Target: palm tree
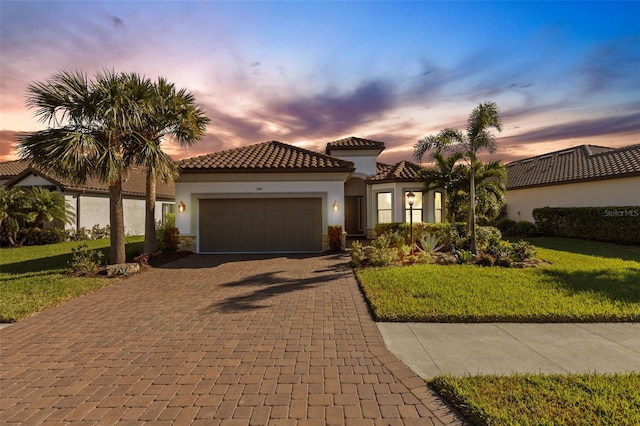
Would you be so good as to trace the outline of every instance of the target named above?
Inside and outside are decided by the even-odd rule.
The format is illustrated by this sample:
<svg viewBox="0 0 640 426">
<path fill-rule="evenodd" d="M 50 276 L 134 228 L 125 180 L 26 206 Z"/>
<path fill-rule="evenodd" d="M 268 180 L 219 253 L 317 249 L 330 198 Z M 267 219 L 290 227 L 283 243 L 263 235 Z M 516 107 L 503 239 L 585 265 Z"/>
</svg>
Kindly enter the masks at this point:
<svg viewBox="0 0 640 426">
<path fill-rule="evenodd" d="M 500 213 L 504 204 L 504 193 L 506 189 L 506 167 L 499 161 L 492 161 L 488 163 L 478 163 L 475 174 L 476 196 L 476 211 L 477 219 L 486 223 L 495 219 Z M 465 165 L 462 168 L 463 176 L 459 182 L 459 189 L 457 193 L 460 202 L 458 206 L 458 210 L 460 214 L 465 214 L 469 217 L 471 212 L 469 199 L 470 175 L 469 167 Z"/>
<path fill-rule="evenodd" d="M 134 75 L 117 74 L 112 71 L 105 71 L 97 74 L 94 82 L 83 73 L 62 71 L 44 82 L 31 84 L 28 88 L 27 106 L 35 109 L 35 116 L 49 128 L 21 137 L 19 147 L 21 156 L 42 168 L 83 184 L 90 175 L 108 183 L 110 198 L 110 263 L 123 263 L 126 259 L 122 191 L 122 179 L 131 166 L 125 159 L 125 149 L 131 137 L 131 129 L 139 124 L 147 92 L 138 90 L 131 82 L 138 77 Z"/>
<path fill-rule="evenodd" d="M 450 197 L 460 178 L 461 178 L 459 161 L 464 156 L 457 151 L 448 157 L 445 157 L 442 152 L 437 152 L 432 155 L 435 162 L 435 167 L 431 168 L 424 168 L 419 171 L 419 178 L 423 183 L 424 191 L 441 188 L 443 190 L 447 213 L 450 219 L 450 223 L 455 223 L 456 218 L 454 209 L 452 209 Z"/>
<path fill-rule="evenodd" d="M 178 177 L 179 171 L 177 165 L 161 148 L 161 143 L 167 139 L 172 139 L 178 142 L 183 147 L 191 146 L 203 137 L 209 120 L 204 114 L 203 110 L 196 105 L 194 96 L 185 89 L 176 90 L 175 85 L 160 77 L 152 86 L 150 103 L 143 116 L 140 129 L 136 132 L 139 137 L 137 141 L 139 146 L 132 150 L 134 162 L 145 167 L 147 172 L 146 180 L 145 236 L 144 253 L 153 254 L 157 249 L 157 244 L 155 236 L 155 220 L 156 186 L 158 178 L 166 182 L 174 181 Z"/>
<path fill-rule="evenodd" d="M 57 221 L 57 222 L 73 224 L 76 215 L 70 209 L 64 198 L 60 193 L 39 187 L 33 187 L 27 194 L 27 199 L 28 205 L 25 210 L 27 213 L 25 217 L 26 221 L 30 223 L 30 227 L 23 237 L 16 244 L 21 246 L 33 233 L 38 228 L 44 225 L 44 223 Z"/>
<path fill-rule="evenodd" d="M 16 246 L 17 234 L 20 228 L 20 223 L 25 217 L 26 208 L 28 201 L 26 195 L 23 190 L 18 187 L 7 187 L 3 185 L 0 188 L 0 223 L 8 243 L 12 246 Z"/>
<path fill-rule="evenodd" d="M 431 135 L 419 140 L 414 147 L 414 156 L 417 160 L 421 160 L 424 154 L 431 149 L 439 151 L 455 145 L 469 162 L 470 172 L 470 219 L 469 223 L 470 231 L 470 250 L 477 255 L 476 230 L 476 200 L 475 171 L 479 162 L 477 153 L 482 149 L 486 149 L 491 153 L 495 152 L 496 144 L 495 138 L 489 130 L 494 127 L 499 133 L 503 129 L 496 102 L 486 102 L 478 105 L 471 113 L 468 119 L 466 133 L 456 129 L 448 128 L 443 129 L 436 135 Z"/>
</svg>

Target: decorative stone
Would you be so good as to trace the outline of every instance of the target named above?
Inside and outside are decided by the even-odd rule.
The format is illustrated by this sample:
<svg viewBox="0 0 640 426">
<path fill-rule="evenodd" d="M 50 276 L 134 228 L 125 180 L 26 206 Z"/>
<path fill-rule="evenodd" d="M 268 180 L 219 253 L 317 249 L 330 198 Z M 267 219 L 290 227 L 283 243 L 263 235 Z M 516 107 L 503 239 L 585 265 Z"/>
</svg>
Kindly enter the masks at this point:
<svg viewBox="0 0 640 426">
<path fill-rule="evenodd" d="M 123 264 L 107 265 L 106 269 L 108 277 L 117 276 L 121 276 L 119 275 L 125 276 L 136 273 L 140 271 L 140 265 L 137 263 L 125 263 Z"/>
</svg>

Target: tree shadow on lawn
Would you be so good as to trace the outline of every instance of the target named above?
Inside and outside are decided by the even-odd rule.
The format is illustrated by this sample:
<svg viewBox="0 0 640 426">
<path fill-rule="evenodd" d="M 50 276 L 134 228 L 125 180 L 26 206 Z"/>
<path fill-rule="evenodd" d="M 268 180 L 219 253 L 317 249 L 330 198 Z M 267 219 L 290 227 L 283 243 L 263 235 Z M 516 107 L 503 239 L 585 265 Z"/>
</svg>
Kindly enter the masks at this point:
<svg viewBox="0 0 640 426">
<path fill-rule="evenodd" d="M 534 246 L 554 250 L 563 251 L 571 253 L 608 258 L 640 262 L 640 247 L 631 245 L 622 245 L 611 243 L 570 238 L 550 237 L 537 237 L 533 238 L 523 238 L 531 242 Z M 509 240 L 517 241 L 522 238 L 509 238 Z"/>
<path fill-rule="evenodd" d="M 590 292 L 603 295 L 612 301 L 640 304 L 640 269 L 625 268 L 623 271 L 612 271 L 604 269 L 591 271 L 576 271 L 570 272 L 548 268 L 540 268 L 540 273 L 551 279 L 554 283 L 558 283 L 568 290 L 576 294 L 584 292 Z"/>
<path fill-rule="evenodd" d="M 334 269 L 329 268 L 306 273 L 306 277 L 300 278 L 288 275 L 288 271 L 276 271 L 256 274 L 234 282 L 224 283 L 222 287 L 234 288 L 247 287 L 251 290 L 246 293 L 234 295 L 212 303 L 205 309 L 212 312 L 219 310 L 226 313 L 234 313 L 266 308 L 272 305 L 265 303 L 268 299 L 287 293 L 319 287 L 323 284 L 343 277 L 348 270 L 337 264 Z"/>
</svg>

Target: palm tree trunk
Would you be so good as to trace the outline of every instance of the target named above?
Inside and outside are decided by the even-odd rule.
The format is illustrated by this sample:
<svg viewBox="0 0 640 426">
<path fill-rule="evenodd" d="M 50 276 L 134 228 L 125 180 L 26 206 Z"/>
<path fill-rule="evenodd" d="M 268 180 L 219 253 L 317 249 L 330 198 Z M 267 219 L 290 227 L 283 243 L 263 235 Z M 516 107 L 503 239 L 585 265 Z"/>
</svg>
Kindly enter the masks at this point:
<svg viewBox="0 0 640 426">
<path fill-rule="evenodd" d="M 156 177 L 154 169 L 149 167 L 146 179 L 146 195 L 145 202 L 146 206 L 145 213 L 145 230 L 144 253 L 148 255 L 153 255 L 157 250 L 157 245 L 155 231 L 155 215 L 156 193 Z"/>
<path fill-rule="evenodd" d="M 109 264 L 116 264 L 125 263 L 126 259 L 126 255 L 125 246 L 126 242 L 125 238 L 124 221 L 122 190 L 122 178 L 120 177 L 114 182 L 110 183 L 109 187 L 110 201 L 110 255 Z"/>
<path fill-rule="evenodd" d="M 472 161 L 470 167 L 470 215 L 469 219 L 470 235 L 470 250 L 473 254 L 477 254 L 476 229 L 476 213 L 475 190 L 475 163 L 476 162 Z"/>
</svg>

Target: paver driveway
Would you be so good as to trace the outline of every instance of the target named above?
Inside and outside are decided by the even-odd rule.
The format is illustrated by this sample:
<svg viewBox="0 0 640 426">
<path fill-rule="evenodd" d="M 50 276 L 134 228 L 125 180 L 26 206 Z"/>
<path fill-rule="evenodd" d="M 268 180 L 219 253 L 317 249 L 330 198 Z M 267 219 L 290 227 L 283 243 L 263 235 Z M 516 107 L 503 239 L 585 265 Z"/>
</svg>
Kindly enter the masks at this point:
<svg viewBox="0 0 640 426">
<path fill-rule="evenodd" d="M 415 374 L 388 352 L 343 256 L 279 256 L 192 256 L 122 281 L 100 291 L 69 302 L 0 331 L 1 347 L 0 420 L 4 423 L 17 422 L 26 424 L 83 422 L 88 424 L 141 423 L 272 425 L 287 424 L 406 425 L 457 424 L 460 420 Z"/>
</svg>

